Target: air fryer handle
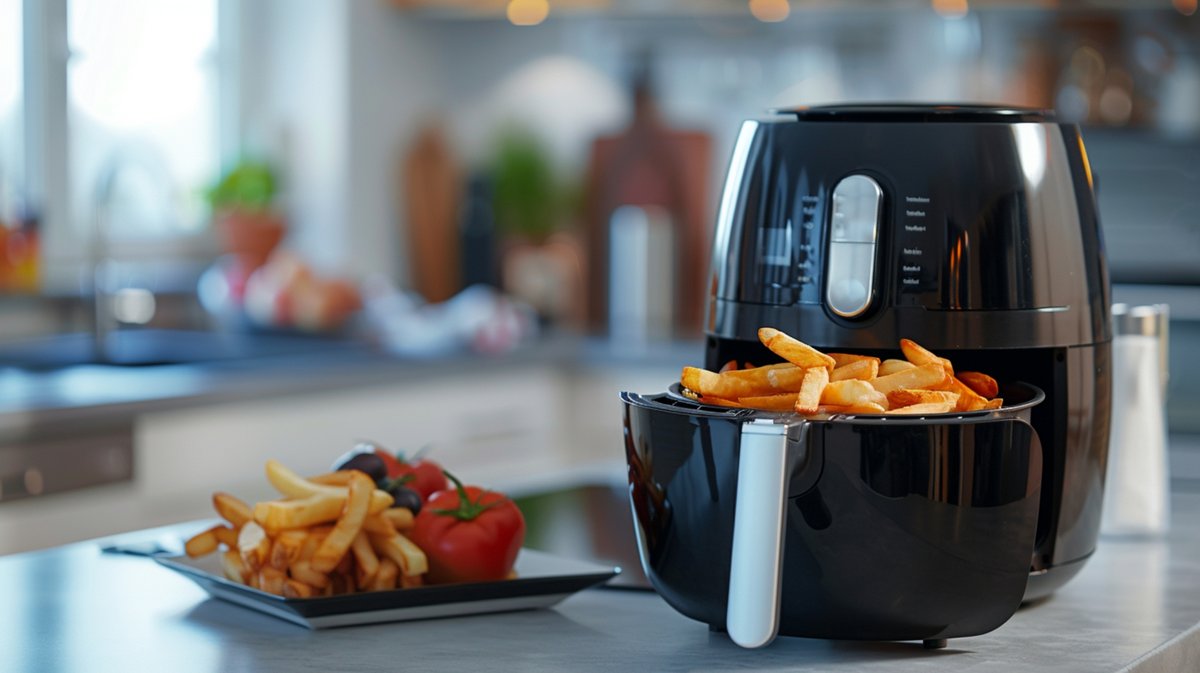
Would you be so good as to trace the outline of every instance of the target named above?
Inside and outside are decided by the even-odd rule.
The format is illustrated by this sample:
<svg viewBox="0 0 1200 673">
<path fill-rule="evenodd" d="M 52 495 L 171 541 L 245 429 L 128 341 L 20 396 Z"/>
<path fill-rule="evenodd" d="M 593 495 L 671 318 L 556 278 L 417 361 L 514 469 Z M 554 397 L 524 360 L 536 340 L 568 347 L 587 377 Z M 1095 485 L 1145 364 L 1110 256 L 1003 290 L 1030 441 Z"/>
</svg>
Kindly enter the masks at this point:
<svg viewBox="0 0 1200 673">
<path fill-rule="evenodd" d="M 784 532 L 788 482 L 794 456 L 789 454 L 788 425 L 757 419 L 742 426 L 726 621 L 726 629 L 734 643 L 747 648 L 762 647 L 772 642 L 778 632 Z"/>
</svg>

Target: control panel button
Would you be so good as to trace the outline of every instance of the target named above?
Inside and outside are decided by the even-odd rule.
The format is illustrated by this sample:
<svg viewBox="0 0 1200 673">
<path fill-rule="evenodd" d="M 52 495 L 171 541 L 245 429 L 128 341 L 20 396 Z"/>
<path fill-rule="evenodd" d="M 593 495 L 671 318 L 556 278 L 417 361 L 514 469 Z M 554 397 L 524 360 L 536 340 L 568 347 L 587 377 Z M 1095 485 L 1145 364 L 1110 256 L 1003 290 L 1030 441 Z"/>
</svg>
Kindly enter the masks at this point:
<svg viewBox="0 0 1200 673">
<path fill-rule="evenodd" d="M 883 196 L 882 190 L 874 180 L 864 175 L 853 175 L 842 180 L 832 192 L 831 231 L 827 262 L 826 303 L 834 313 L 844 317 L 854 317 L 866 311 L 871 302 L 874 286 L 877 239 Z"/>
<path fill-rule="evenodd" d="M 833 191 L 831 214 L 831 242 L 875 243 L 877 234 L 879 214 L 882 203 L 883 193 L 878 184 L 871 178 L 863 175 L 852 175 L 842 180 Z"/>
</svg>

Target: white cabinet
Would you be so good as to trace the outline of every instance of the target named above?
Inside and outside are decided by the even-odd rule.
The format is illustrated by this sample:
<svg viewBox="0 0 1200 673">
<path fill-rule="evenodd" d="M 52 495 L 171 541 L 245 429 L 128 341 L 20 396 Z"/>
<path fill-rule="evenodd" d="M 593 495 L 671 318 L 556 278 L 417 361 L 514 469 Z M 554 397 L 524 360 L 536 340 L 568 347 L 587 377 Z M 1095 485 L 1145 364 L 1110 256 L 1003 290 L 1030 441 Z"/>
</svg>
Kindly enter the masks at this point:
<svg viewBox="0 0 1200 673">
<path fill-rule="evenodd" d="M 119 532 L 212 516 L 210 493 L 222 489 L 250 501 L 277 496 L 267 484 L 262 469 L 267 458 L 276 458 L 304 475 L 327 471 L 334 459 L 360 439 L 371 439 L 391 448 L 411 452 L 430 444 L 433 456 L 465 480 L 501 488 L 544 485 L 581 466 L 607 464 L 617 476 L 623 459 L 619 390 L 656 391 L 679 374 L 676 367 L 558 365 L 552 364 L 512 366 L 492 363 L 476 372 L 466 371 L 427 379 L 335 391 L 305 392 L 143 414 L 135 421 L 133 482 L 11 502 L 0 506 L 0 555 Z"/>
</svg>

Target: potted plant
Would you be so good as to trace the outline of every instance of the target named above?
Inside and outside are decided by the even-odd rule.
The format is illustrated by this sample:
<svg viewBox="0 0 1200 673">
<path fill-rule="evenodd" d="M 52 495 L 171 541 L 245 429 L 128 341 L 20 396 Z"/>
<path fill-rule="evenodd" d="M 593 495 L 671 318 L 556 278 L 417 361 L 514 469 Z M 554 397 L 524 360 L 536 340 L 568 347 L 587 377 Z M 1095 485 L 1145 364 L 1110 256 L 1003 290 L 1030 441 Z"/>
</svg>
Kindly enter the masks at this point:
<svg viewBox="0 0 1200 673">
<path fill-rule="evenodd" d="M 217 183 L 208 190 L 206 196 L 213 213 L 215 229 L 224 251 L 236 257 L 243 273 L 248 274 L 264 264 L 271 252 L 281 241 L 286 231 L 284 216 L 274 207 L 278 184 L 274 170 L 265 162 L 253 160 L 242 160 L 225 173 Z"/>
<path fill-rule="evenodd" d="M 578 322 L 577 310 L 582 304 L 582 255 L 577 239 L 564 227 L 572 221 L 574 201 L 572 191 L 558 180 L 552 162 L 536 137 L 527 132 L 511 129 L 501 135 L 492 167 L 493 194 L 492 207 L 497 228 L 502 238 L 501 271 L 504 290 L 533 306 L 544 319 L 561 324 Z"/>
</svg>

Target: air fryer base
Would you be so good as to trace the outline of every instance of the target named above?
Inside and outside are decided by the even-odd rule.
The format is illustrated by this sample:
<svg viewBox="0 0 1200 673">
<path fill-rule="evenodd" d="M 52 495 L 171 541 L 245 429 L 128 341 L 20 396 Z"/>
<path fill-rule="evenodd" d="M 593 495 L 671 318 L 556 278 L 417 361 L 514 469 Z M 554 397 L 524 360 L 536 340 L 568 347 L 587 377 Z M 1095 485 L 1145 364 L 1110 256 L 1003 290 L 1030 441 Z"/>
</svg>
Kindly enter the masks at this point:
<svg viewBox="0 0 1200 673">
<path fill-rule="evenodd" d="M 1024 604 L 1038 601 L 1051 595 L 1064 585 L 1080 572 L 1091 554 L 1071 562 L 1063 563 L 1030 574 L 1028 583 L 1023 600 Z"/>
<path fill-rule="evenodd" d="M 846 640 L 925 641 L 934 648 L 940 640 L 983 634 L 1000 626 L 1018 610 L 1027 587 L 1041 484 L 1041 448 L 1031 427 L 1019 418 L 951 418 L 938 422 L 894 419 L 811 422 L 808 447 L 813 458 L 792 475 L 792 485 L 804 485 L 802 492 L 789 492 L 778 635 Z M 744 410 L 718 411 L 681 403 L 665 395 L 649 398 L 624 393 L 626 454 L 630 467 L 630 496 L 643 568 L 657 592 L 679 613 L 718 629 L 725 628 L 735 499 Z M 806 477 L 814 468 L 819 476 L 814 482 Z"/>
</svg>

